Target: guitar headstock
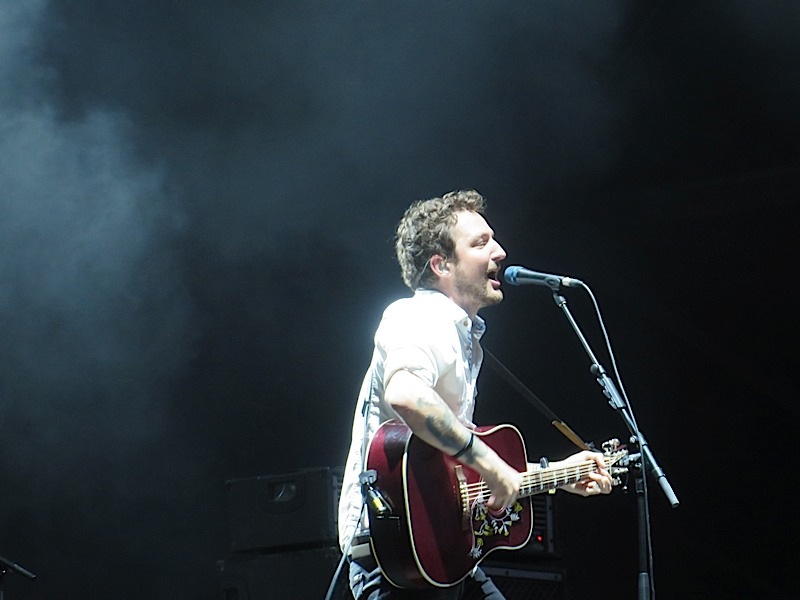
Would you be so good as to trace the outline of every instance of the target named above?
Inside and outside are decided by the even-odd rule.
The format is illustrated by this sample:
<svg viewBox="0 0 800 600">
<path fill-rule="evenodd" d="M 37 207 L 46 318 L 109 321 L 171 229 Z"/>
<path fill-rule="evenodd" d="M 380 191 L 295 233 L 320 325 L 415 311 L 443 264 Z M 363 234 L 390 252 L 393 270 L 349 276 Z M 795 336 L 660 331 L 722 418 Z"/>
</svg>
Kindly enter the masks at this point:
<svg viewBox="0 0 800 600">
<path fill-rule="evenodd" d="M 628 473 L 629 469 L 624 466 L 615 466 L 628 456 L 628 451 L 626 447 L 620 443 L 619 439 L 613 438 L 603 443 L 602 445 L 604 460 L 607 469 L 612 478 L 613 485 L 620 485 L 622 482 L 620 476 Z"/>
</svg>

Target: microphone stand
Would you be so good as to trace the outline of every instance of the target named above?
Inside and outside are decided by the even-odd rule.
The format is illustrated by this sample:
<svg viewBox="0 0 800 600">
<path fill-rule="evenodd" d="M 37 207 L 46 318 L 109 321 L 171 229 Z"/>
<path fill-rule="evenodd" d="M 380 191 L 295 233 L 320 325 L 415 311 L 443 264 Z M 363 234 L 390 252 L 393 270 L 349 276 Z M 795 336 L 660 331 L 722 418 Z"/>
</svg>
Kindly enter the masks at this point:
<svg viewBox="0 0 800 600">
<path fill-rule="evenodd" d="M 639 555 L 638 594 L 639 600 L 648 600 L 654 597 L 654 586 L 652 579 L 651 535 L 646 480 L 643 473 L 648 470 L 655 477 L 671 506 L 675 508 L 680 504 L 663 471 L 659 466 L 635 420 L 612 380 L 597 359 L 568 308 L 566 299 L 558 293 L 557 288 L 552 290 L 554 300 L 557 306 L 562 310 L 579 339 L 592 363 L 590 371 L 596 378 L 611 406 L 623 419 L 631 435 L 630 442 L 639 446 L 640 454 L 639 462 L 634 465 L 635 490 L 637 495 L 638 519 L 638 535 Z"/>
<path fill-rule="evenodd" d="M 29 579 L 34 580 L 37 576 L 20 565 L 12 561 L 0 556 L 0 600 L 4 599 L 3 578 L 8 570 L 18 573 Z"/>
</svg>

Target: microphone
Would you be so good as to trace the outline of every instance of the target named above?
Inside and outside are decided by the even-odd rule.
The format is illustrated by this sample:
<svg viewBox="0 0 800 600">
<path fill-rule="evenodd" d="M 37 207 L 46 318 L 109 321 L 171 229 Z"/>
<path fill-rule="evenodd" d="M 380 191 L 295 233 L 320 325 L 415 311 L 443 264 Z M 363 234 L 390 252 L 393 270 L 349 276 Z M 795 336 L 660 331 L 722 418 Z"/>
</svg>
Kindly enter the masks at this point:
<svg viewBox="0 0 800 600">
<path fill-rule="evenodd" d="M 528 284 L 548 287 L 557 292 L 561 286 L 568 287 L 577 287 L 583 285 L 583 282 L 577 279 L 563 276 L 532 271 L 520 266 L 510 266 L 505 269 L 504 276 L 506 282 L 512 285 L 526 285 Z"/>
</svg>

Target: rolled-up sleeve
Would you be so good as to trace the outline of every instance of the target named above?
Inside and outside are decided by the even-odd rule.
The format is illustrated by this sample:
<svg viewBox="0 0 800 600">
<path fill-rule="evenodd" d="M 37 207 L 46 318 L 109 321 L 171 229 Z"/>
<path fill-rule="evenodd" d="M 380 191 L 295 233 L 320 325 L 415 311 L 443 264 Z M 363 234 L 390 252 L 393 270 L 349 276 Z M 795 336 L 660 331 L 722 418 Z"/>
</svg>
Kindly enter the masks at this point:
<svg viewBox="0 0 800 600">
<path fill-rule="evenodd" d="M 442 346 L 442 325 L 423 318 L 411 322 L 406 318 L 402 318 L 398 315 L 386 314 L 376 334 L 375 343 L 383 357 L 384 365 L 384 384 L 386 385 L 393 375 L 400 370 L 405 370 L 414 374 L 431 387 L 435 388 L 442 373 L 446 371 L 454 359 L 454 352 L 447 352 L 447 346 Z"/>
</svg>

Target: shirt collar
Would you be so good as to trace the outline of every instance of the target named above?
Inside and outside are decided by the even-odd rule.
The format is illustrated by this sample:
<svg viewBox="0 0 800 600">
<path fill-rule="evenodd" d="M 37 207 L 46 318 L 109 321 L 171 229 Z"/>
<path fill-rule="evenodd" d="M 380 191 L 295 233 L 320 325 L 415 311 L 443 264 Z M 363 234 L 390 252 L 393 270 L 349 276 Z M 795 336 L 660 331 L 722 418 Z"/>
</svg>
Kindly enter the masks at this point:
<svg viewBox="0 0 800 600">
<path fill-rule="evenodd" d="M 478 339 L 482 337 L 486 330 L 486 324 L 484 319 L 478 314 L 473 321 L 469 316 L 464 309 L 457 305 L 448 297 L 440 291 L 432 289 L 418 289 L 414 293 L 415 297 L 428 298 L 433 302 L 446 308 L 448 315 L 456 325 L 462 327 Z"/>
</svg>

